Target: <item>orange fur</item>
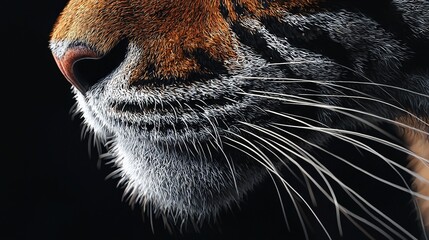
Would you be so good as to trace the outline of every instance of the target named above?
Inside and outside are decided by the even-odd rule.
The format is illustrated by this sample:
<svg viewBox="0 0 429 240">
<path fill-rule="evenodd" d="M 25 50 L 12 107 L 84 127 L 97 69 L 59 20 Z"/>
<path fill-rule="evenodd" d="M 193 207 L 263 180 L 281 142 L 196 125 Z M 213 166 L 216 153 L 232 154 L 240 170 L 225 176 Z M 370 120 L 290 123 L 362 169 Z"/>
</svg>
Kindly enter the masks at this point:
<svg viewBox="0 0 429 240">
<path fill-rule="evenodd" d="M 429 159 L 429 140 L 427 136 L 415 130 L 402 128 L 401 132 L 407 146 L 412 152 L 421 157 L 425 159 Z M 428 180 L 429 180 L 429 162 L 425 162 L 425 161 L 416 157 L 410 156 L 409 159 L 410 160 L 409 167 L 411 169 L 419 175 Z M 423 219 L 425 225 L 428 230 L 429 228 L 429 201 L 421 198 L 417 198 L 417 200 Z M 418 121 L 414 118 L 408 117 L 399 118 L 398 121 L 407 125 L 423 131 L 428 132 L 429 128 L 422 123 Z M 429 196 L 429 183 L 416 179 L 413 182 L 413 187 L 416 191 L 425 196 Z M 426 119 L 425 122 L 429 123 L 429 119 Z"/>
<path fill-rule="evenodd" d="M 219 10 L 221 0 L 212 1 L 202 0 L 196 0 L 192 1 L 184 0 L 169 1 L 165 0 L 135 0 L 131 1 L 95 0 L 86 0 L 82 1 L 70 1 L 59 18 L 51 35 L 51 40 L 65 40 L 82 42 L 98 50 L 101 55 L 108 52 L 123 38 L 128 38 L 134 41 L 142 50 L 145 57 L 133 71 L 131 81 L 137 81 L 151 77 L 162 78 L 185 78 L 190 72 L 201 71 L 196 61 L 185 54 L 200 49 L 208 53 L 213 60 L 221 61 L 230 60 L 236 57 L 233 47 L 234 40 L 230 33 L 227 20 L 222 16 Z M 269 1 L 269 7 L 264 7 L 259 0 L 239 0 L 234 3 L 246 8 L 246 15 L 250 15 L 255 17 L 270 16 L 276 17 L 280 12 L 290 8 L 302 8 L 314 5 L 318 0 Z M 222 4 L 228 9 L 230 21 L 237 20 L 238 16 L 234 10 L 234 6 L 231 0 L 222 0 Z M 155 67 L 155 71 L 152 76 L 148 76 L 145 70 L 151 65 Z"/>
</svg>

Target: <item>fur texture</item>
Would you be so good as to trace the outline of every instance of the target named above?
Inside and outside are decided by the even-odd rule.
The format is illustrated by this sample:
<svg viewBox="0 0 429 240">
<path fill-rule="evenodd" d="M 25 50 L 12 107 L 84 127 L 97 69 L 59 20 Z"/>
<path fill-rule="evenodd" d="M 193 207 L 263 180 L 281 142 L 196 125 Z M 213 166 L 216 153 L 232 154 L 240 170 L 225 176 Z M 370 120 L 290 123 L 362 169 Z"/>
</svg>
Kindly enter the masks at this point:
<svg viewBox="0 0 429 240">
<path fill-rule="evenodd" d="M 270 174 L 281 179 L 289 166 L 311 165 L 326 182 L 327 186 L 316 181 L 302 169 L 303 176 L 335 203 L 335 194 L 329 192 L 329 181 L 340 185 L 353 196 L 353 190 L 341 185 L 311 153 L 316 148 L 324 148 L 331 139 L 341 139 L 365 151 L 372 150 L 358 139 L 364 138 L 387 145 L 410 155 L 414 165 L 425 169 L 429 148 L 428 138 L 429 112 L 429 66 L 427 58 L 429 51 L 429 2 L 424 0 L 381 0 L 375 4 L 368 1 L 267 1 L 245 0 L 189 1 L 185 0 L 169 1 L 135 0 L 130 1 L 96 0 L 71 0 L 60 16 L 51 34 L 50 47 L 61 70 L 72 84 L 77 103 L 75 112 L 83 117 L 87 131 L 107 147 L 109 156 L 118 168 L 113 174 L 119 176 L 131 203 L 137 203 L 171 219 L 210 219 L 223 209 L 242 200 L 243 196 Z M 413 141 L 423 145 L 418 151 L 393 141 L 386 142 L 373 136 L 364 135 L 359 129 L 379 129 L 378 124 L 390 124 L 407 133 L 403 140 L 413 146 Z M 409 193 L 426 207 L 429 196 L 418 193 L 427 191 L 428 180 L 414 168 L 416 172 L 408 174 L 420 182 Z M 406 229 L 386 228 L 368 219 L 368 225 L 387 237 L 413 238 Z M 360 218 L 339 204 L 338 211 L 356 220 Z M 397 132 L 382 133 L 391 137 Z M 390 221 L 388 217 L 382 215 L 381 220 Z M 389 163 L 401 171 L 408 171 Z M 365 201 L 355 196 L 361 203 L 365 205 Z M 284 184 L 291 191 L 292 187 Z"/>
</svg>

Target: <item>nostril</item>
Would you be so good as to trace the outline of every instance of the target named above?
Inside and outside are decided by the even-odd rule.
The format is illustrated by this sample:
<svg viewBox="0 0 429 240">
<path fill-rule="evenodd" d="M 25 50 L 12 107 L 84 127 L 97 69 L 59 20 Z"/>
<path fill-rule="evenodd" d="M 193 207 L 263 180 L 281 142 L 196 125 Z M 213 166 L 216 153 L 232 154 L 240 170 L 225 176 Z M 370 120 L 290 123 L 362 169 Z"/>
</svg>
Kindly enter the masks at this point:
<svg viewBox="0 0 429 240">
<path fill-rule="evenodd" d="M 78 45 L 68 49 L 62 58 L 54 58 L 63 74 L 71 84 L 77 88 L 80 92 L 84 93 L 95 84 L 106 77 L 119 66 L 121 62 L 125 59 L 128 43 L 125 39 L 116 45 L 111 51 L 104 55 L 101 55 L 84 45 Z"/>
<path fill-rule="evenodd" d="M 75 74 L 74 69 L 74 64 L 78 61 L 86 58 L 90 58 L 95 59 L 100 58 L 97 53 L 84 46 L 80 45 L 79 46 L 75 46 L 67 49 L 67 50 L 61 58 L 54 56 L 56 62 L 59 68 L 67 80 L 80 91 L 83 93 L 86 92 L 87 86 L 84 82 L 78 80 Z"/>
<path fill-rule="evenodd" d="M 109 52 L 101 58 L 93 59 L 95 58 L 84 58 L 78 61 L 74 64 L 73 70 L 78 81 L 84 83 L 87 89 L 91 87 L 95 84 L 102 79 L 106 77 L 118 67 L 123 61 L 125 57 L 127 51 L 128 43 L 126 40 L 122 40 Z"/>
</svg>

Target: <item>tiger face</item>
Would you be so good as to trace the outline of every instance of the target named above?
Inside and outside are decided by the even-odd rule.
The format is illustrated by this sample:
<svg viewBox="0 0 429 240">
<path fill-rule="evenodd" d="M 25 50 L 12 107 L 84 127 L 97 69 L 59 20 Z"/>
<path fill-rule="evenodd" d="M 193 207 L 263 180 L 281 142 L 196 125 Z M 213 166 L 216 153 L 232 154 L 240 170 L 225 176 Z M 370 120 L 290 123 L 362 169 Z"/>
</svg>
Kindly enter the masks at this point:
<svg viewBox="0 0 429 240">
<path fill-rule="evenodd" d="M 60 15 L 51 33 L 50 48 L 59 68 L 70 83 L 77 103 L 75 113 L 81 115 L 87 132 L 94 135 L 107 149 L 107 153 L 116 166 L 115 175 L 119 176 L 131 203 L 150 204 L 154 212 L 183 219 L 204 219 L 217 215 L 219 211 L 241 200 L 256 185 L 271 175 L 281 178 L 287 165 L 309 164 L 328 179 L 328 171 L 311 156 L 312 149 L 323 148 L 332 138 L 341 139 L 369 152 L 356 138 L 362 137 L 375 141 L 382 141 L 360 133 L 358 129 L 377 128 L 382 123 L 394 125 L 405 142 L 404 147 L 390 141 L 384 144 L 398 147 L 411 156 L 416 188 L 412 192 L 419 200 L 424 211 L 428 197 L 417 193 L 426 191 L 425 162 L 428 156 L 429 82 L 428 46 L 429 40 L 429 2 L 422 0 L 401 0 L 381 1 L 377 4 L 361 1 L 301 0 L 193 0 L 83 0 L 71 0 Z"/>
</svg>

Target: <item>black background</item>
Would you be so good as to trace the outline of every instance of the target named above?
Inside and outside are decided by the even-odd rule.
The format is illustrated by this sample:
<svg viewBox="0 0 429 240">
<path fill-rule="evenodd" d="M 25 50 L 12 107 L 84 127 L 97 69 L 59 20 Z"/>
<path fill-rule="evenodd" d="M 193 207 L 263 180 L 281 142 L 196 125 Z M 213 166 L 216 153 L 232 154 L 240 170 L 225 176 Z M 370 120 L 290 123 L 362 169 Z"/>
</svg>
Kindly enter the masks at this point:
<svg viewBox="0 0 429 240">
<path fill-rule="evenodd" d="M 122 198 L 122 190 L 118 188 L 116 179 L 105 179 L 112 169 L 108 166 L 101 164 L 95 155 L 89 153 L 88 142 L 81 139 L 81 120 L 71 118 L 70 110 L 74 102 L 68 83 L 57 68 L 48 47 L 49 34 L 57 16 L 66 4 L 66 0 L 44 1 L 21 1 L 7 2 L 2 9 L 5 26 L 2 29 L 2 104 L 3 134 L 1 165 L 1 188 L 0 239 L 159 239 L 178 238 L 179 234 L 170 235 L 164 231 L 159 221 L 155 219 L 153 232 L 148 218 L 144 219 L 139 209 L 132 209 Z M 235 208 L 222 220 L 224 224 L 222 228 L 225 233 L 221 239 L 275 239 L 277 233 L 288 235 L 293 239 L 304 239 L 297 219 L 293 217 L 293 211 L 287 211 L 295 223 L 290 234 L 285 227 L 272 183 L 260 187 L 255 195 L 250 195 L 247 203 L 242 206 L 242 212 Z M 415 217 L 409 206 L 410 199 L 373 180 L 365 181 L 355 177 L 352 173 L 339 171 L 353 184 L 364 188 L 363 192 L 373 196 L 381 207 L 389 210 L 404 225 L 416 232 Z M 321 212 L 327 222 L 333 222 L 332 209 L 323 210 L 322 203 Z M 338 145 L 336 147 L 351 157 L 361 156 L 357 153 Z M 193 239 L 207 239 L 214 234 L 193 235 L 186 236 Z M 323 233 L 315 229 L 318 237 L 310 239 L 325 239 Z M 381 174 L 386 166 L 381 164 L 375 166 Z M 361 239 L 353 235 L 346 235 L 345 239 Z M 386 151 L 400 159 L 403 155 Z"/>
</svg>

